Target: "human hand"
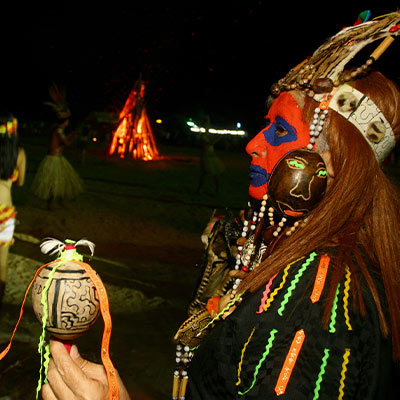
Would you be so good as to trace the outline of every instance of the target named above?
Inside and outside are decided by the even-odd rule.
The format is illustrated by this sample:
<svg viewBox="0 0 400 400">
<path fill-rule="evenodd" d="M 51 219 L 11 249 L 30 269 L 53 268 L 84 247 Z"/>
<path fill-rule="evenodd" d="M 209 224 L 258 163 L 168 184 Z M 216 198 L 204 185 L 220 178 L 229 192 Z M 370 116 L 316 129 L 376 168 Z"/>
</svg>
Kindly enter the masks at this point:
<svg viewBox="0 0 400 400">
<path fill-rule="evenodd" d="M 81 357 L 75 344 L 73 345 L 69 354 L 62 342 L 55 340 L 50 340 L 50 346 L 51 358 L 47 375 L 48 383 L 43 386 L 42 391 L 42 400 L 108 400 L 108 385 L 107 376 L 103 365 L 93 363 L 86 360 Z M 120 400 L 130 400 L 130 397 L 123 383 L 117 374 L 118 379 L 119 397 Z"/>
</svg>

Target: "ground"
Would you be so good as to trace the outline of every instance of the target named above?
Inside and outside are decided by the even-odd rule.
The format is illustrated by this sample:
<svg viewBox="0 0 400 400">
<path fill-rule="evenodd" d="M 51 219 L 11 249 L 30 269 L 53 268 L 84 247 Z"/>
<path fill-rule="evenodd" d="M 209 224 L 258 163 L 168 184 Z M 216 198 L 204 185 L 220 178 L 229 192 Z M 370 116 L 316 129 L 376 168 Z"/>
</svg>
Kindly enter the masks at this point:
<svg viewBox="0 0 400 400">
<path fill-rule="evenodd" d="M 232 152 L 222 148 L 218 153 L 228 170 L 222 177 L 221 193 L 214 193 L 213 182 L 209 182 L 203 193 L 197 193 L 200 148 L 159 148 L 163 159 L 152 162 L 142 162 L 106 157 L 102 148 L 94 148 L 83 158 L 78 148 L 68 149 L 65 154 L 82 177 L 85 185 L 85 192 L 75 201 L 57 205 L 49 211 L 45 204 L 31 194 L 30 185 L 39 163 L 47 151 L 45 141 L 27 136 L 22 141 L 28 157 L 28 169 L 25 185 L 21 188 L 13 187 L 13 198 L 18 212 L 15 239 L 9 258 L 9 280 L 0 317 L 0 350 L 6 348 L 18 316 L 25 290 L 36 269 L 44 263 L 51 261 L 51 257 L 41 254 L 39 244 L 44 237 L 52 237 L 61 240 L 86 238 L 96 244 L 94 258 L 85 258 L 99 274 L 107 287 L 113 323 L 113 330 L 110 347 L 112 360 L 135 399 L 153 399 L 162 400 L 170 398 L 175 358 L 175 348 L 172 337 L 186 315 L 186 308 L 200 273 L 203 250 L 200 235 L 214 210 L 218 213 L 226 212 L 226 206 L 236 212 L 247 203 L 247 170 L 249 159 L 244 152 Z M 34 315 L 29 295 L 24 312 L 10 351 L 0 365 L 0 400 L 35 399 L 40 362 L 36 347 L 42 328 Z M 100 319 L 91 330 L 76 341 L 83 356 L 94 361 L 100 362 L 100 347 L 103 325 Z"/>
</svg>

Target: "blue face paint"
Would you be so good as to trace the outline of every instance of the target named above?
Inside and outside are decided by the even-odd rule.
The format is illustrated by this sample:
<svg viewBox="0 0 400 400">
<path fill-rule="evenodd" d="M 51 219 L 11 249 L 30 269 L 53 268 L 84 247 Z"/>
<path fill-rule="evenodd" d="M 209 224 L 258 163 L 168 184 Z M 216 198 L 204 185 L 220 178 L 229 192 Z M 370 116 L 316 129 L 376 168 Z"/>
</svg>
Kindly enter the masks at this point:
<svg viewBox="0 0 400 400">
<path fill-rule="evenodd" d="M 283 92 L 274 100 L 270 108 L 266 117 L 266 128 L 260 131 L 246 146 L 246 151 L 252 158 L 251 162 L 249 194 L 253 198 L 261 200 L 267 192 L 269 175 L 272 171 L 274 167 L 286 153 L 295 149 L 306 147 L 310 140 L 309 129 L 309 124 L 303 120 L 302 109 L 291 94 L 288 92 Z"/>
<path fill-rule="evenodd" d="M 265 169 L 257 165 L 250 165 L 250 172 L 249 174 L 250 184 L 255 187 L 259 187 L 266 184 L 268 182 L 269 176 L 269 175 Z"/>
<path fill-rule="evenodd" d="M 297 131 L 295 127 L 289 124 L 286 120 L 279 116 L 276 116 L 275 121 L 265 130 L 263 132 L 265 139 L 271 146 L 279 146 L 284 143 L 287 143 L 297 141 L 298 136 L 297 135 Z M 277 133 L 278 128 L 287 131 L 287 134 L 281 137 Z"/>
</svg>

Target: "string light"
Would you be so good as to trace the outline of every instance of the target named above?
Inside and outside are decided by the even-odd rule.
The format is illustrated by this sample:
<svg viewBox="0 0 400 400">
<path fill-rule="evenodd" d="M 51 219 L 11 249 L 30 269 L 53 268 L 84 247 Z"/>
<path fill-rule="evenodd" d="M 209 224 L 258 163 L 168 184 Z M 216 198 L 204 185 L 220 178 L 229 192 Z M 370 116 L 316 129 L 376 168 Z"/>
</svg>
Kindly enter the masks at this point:
<svg viewBox="0 0 400 400">
<path fill-rule="evenodd" d="M 229 135 L 234 135 L 243 136 L 247 134 L 244 130 L 234 129 L 236 130 L 222 129 L 218 129 L 210 128 L 207 130 L 206 128 L 197 126 L 193 121 L 189 120 L 188 122 L 187 120 L 187 124 L 190 128 L 190 131 L 198 133 L 205 133 L 207 132 L 212 134 Z M 240 123 L 236 124 L 239 128 Z"/>
</svg>

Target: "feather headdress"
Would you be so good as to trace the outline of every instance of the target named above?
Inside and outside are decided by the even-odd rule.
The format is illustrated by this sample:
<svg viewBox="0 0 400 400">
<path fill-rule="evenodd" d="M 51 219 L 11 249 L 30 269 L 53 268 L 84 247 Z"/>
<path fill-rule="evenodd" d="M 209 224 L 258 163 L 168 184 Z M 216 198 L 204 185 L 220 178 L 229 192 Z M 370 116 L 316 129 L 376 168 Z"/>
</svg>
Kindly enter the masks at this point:
<svg viewBox="0 0 400 400">
<path fill-rule="evenodd" d="M 312 55 L 297 66 L 289 71 L 287 75 L 277 83 L 273 85 L 271 90 L 273 95 L 276 96 L 282 91 L 298 89 L 305 90 L 312 98 L 316 94 L 327 93 L 331 91 L 334 87 L 357 78 L 368 72 L 369 66 L 378 59 L 391 43 L 394 36 L 400 35 L 400 12 L 394 12 L 378 18 L 349 27 L 343 29 L 338 33 L 323 43 Z M 382 38 L 386 38 L 372 54 L 364 65 L 358 68 L 351 74 L 342 74 L 347 64 L 364 48 L 371 43 Z"/>
<path fill-rule="evenodd" d="M 48 101 L 43 103 L 50 106 L 54 110 L 56 114 L 59 119 L 65 119 L 69 118 L 71 114 L 66 98 L 66 93 L 65 88 L 54 83 L 49 87 L 49 94 L 52 101 Z"/>
<path fill-rule="evenodd" d="M 353 26 L 343 29 L 324 43 L 308 58 L 292 70 L 282 79 L 272 86 L 271 91 L 273 96 L 278 96 L 282 91 L 301 90 L 320 104 L 315 109 L 314 119 L 310 126 L 310 142 L 306 147 L 311 150 L 315 147 L 316 141 L 323 129 L 327 114 L 330 109 L 339 114 L 356 127 L 366 140 L 372 149 L 379 163 L 383 162 L 395 146 L 396 141 L 392 128 L 379 108 L 370 98 L 347 83 L 362 77 L 369 73 L 370 67 L 386 50 L 394 40 L 394 37 L 400 34 L 400 12 L 391 13 L 368 22 L 357 23 Z M 357 54 L 369 44 L 380 39 L 384 39 L 372 53 L 363 65 L 353 70 L 345 71 L 347 65 Z"/>
</svg>

